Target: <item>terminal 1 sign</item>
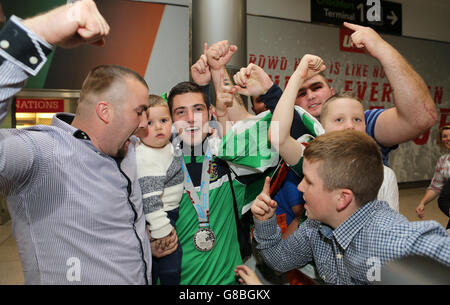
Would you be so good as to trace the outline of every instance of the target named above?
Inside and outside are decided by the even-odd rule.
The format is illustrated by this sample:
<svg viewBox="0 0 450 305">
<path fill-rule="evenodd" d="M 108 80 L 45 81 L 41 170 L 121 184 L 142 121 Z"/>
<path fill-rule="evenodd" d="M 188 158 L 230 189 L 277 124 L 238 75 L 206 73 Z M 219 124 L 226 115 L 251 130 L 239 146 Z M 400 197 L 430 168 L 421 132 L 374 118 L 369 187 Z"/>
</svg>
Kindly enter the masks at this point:
<svg viewBox="0 0 450 305">
<path fill-rule="evenodd" d="M 401 4 L 388 1 L 376 0 L 311 0 L 311 22 L 316 23 L 325 23 L 329 24 L 342 25 L 344 21 L 374 28 L 378 32 L 397 35 L 402 35 L 402 8 Z"/>
</svg>

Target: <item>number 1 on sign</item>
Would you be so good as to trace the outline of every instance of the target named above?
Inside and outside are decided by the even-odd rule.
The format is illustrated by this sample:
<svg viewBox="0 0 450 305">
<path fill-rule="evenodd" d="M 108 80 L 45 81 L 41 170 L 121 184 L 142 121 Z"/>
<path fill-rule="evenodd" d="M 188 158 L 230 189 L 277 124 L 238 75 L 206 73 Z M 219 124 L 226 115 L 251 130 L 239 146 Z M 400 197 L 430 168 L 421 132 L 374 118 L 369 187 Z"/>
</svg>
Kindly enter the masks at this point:
<svg viewBox="0 0 450 305">
<path fill-rule="evenodd" d="M 359 3 L 356 8 L 359 9 L 360 13 L 360 22 L 363 23 L 364 23 L 364 5 L 361 1 L 360 5 Z"/>
<path fill-rule="evenodd" d="M 369 7 L 367 11 L 367 19 L 369 22 L 373 22 L 377 21 L 377 22 L 381 21 L 381 5 L 380 0 L 367 0 L 366 5 Z M 362 2 L 355 7 L 359 10 L 360 16 L 360 22 L 364 24 L 364 18 L 365 14 L 364 13 L 364 3 Z"/>
</svg>

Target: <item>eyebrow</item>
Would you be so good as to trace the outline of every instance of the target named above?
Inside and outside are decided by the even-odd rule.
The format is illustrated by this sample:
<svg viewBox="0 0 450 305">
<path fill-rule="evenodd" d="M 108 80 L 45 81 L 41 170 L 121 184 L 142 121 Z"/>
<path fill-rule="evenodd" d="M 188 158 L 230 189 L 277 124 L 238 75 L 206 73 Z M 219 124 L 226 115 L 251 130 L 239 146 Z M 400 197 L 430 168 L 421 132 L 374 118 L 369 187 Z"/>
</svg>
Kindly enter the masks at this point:
<svg viewBox="0 0 450 305">
<path fill-rule="evenodd" d="M 309 88 L 319 85 L 323 85 L 323 82 L 317 82 L 313 83 L 306 88 L 302 88 L 298 91 L 300 92 L 301 91 L 303 91 Z"/>
<path fill-rule="evenodd" d="M 207 107 L 203 104 L 198 103 L 200 104 L 195 104 L 189 107 L 190 108 L 198 107 L 199 106 L 203 108 L 205 108 Z M 177 111 L 177 110 L 189 108 L 186 106 L 181 106 L 176 108 L 172 111 Z"/>
<path fill-rule="evenodd" d="M 133 110 L 138 111 L 146 111 L 149 107 L 146 105 L 140 105 L 138 106 Z"/>
<path fill-rule="evenodd" d="M 321 86 L 323 86 L 323 83 L 321 82 L 316 82 L 314 83 L 309 86 L 308 87 L 299 89 L 298 93 L 297 94 L 297 95 L 306 91 L 306 90 L 320 85 Z"/>
<path fill-rule="evenodd" d="M 310 181 L 310 180 L 306 174 L 305 174 L 303 170 L 303 177 L 305 180 L 305 181 L 309 183 Z"/>
</svg>

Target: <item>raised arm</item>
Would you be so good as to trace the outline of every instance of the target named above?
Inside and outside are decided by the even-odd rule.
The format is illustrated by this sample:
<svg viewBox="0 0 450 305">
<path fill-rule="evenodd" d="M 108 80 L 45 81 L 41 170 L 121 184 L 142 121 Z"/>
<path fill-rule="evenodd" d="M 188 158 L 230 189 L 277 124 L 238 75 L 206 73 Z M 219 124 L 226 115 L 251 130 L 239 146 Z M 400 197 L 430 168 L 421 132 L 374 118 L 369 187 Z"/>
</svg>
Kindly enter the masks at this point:
<svg viewBox="0 0 450 305">
<path fill-rule="evenodd" d="M 245 67 L 241 68 L 233 77 L 236 87 L 238 93 L 248 96 L 258 96 L 266 94 L 273 84 L 273 82 L 264 70 L 260 67 L 252 63 Z"/>
<path fill-rule="evenodd" d="M 204 51 L 203 53 L 197 61 L 191 67 L 191 75 L 193 82 L 194 82 L 198 85 L 203 87 L 207 85 L 208 85 L 211 80 L 211 76 L 210 67 L 209 67 L 206 54 L 208 49 L 208 45 L 205 41 L 204 46 Z"/>
<path fill-rule="evenodd" d="M 40 15 L 22 21 L 18 18 L 13 16 L 3 28 L 0 34 L 0 41 L 8 41 L 9 45 L 16 44 L 13 48 L 0 49 L 0 56 L 4 59 L 0 67 L 0 121 L 5 117 L 9 107 L 7 101 L 19 91 L 21 90 L 30 74 L 36 75 L 46 60 L 46 56 L 52 51 L 52 45 L 68 47 L 73 47 L 83 43 L 91 43 L 102 46 L 104 37 L 109 33 L 109 27 L 99 13 L 93 0 L 84 0 L 75 3 L 62 6 Z M 0 129 L 0 192 L 7 194 L 14 188 L 20 188 L 39 167 L 35 165 L 34 155 L 29 153 L 36 150 L 35 142 L 27 141 L 27 137 L 18 136 L 19 131 L 14 129 Z M 21 63 L 20 58 L 30 58 L 24 55 L 37 53 L 41 55 L 36 60 L 36 64 L 31 66 L 27 59 Z M 37 142 L 49 142 L 47 148 L 51 148 L 50 140 L 43 132 Z M 49 160 L 39 160 L 43 162 L 52 162 Z"/>
<path fill-rule="evenodd" d="M 252 63 L 245 67 L 241 68 L 233 77 L 235 84 L 238 93 L 249 96 L 259 96 L 267 108 L 273 113 L 283 92 L 279 86 L 274 83 L 266 72 L 260 67 Z M 297 112 L 293 112 L 292 124 L 291 125 L 290 135 L 295 139 L 300 137 L 304 134 L 308 132 L 300 116 Z"/>
<path fill-rule="evenodd" d="M 270 140 L 272 144 L 287 164 L 294 165 L 298 163 L 303 153 L 303 148 L 301 144 L 290 135 L 295 102 L 296 97 L 299 90 L 304 81 L 326 69 L 321 58 L 316 56 L 307 54 L 302 59 L 299 65 L 292 75 L 285 90 L 282 95 L 277 105 L 273 114 L 272 121 L 269 131 Z"/>
<path fill-rule="evenodd" d="M 104 39 L 108 34 L 110 29 L 108 24 L 98 10 L 94 0 L 83 0 L 77 2 L 66 4 L 48 12 L 25 20 L 24 25 L 50 44 L 66 48 L 71 48 L 86 43 L 101 46 L 105 43 Z"/>
<path fill-rule="evenodd" d="M 374 132 L 376 140 L 384 146 L 388 147 L 411 140 L 419 136 L 434 125 L 437 121 L 437 112 L 432 98 L 424 81 L 400 53 L 378 35 L 374 30 L 370 28 L 344 22 L 345 27 L 355 31 L 351 36 L 352 44 L 358 48 L 363 48 L 372 56 L 380 62 L 393 90 L 395 107 L 389 109 L 380 114 L 376 123 Z"/>
<path fill-rule="evenodd" d="M 237 46 L 228 44 L 230 43 L 226 39 L 215 43 L 210 47 L 208 49 L 206 53 L 207 58 L 210 69 L 213 82 L 214 86 L 220 86 L 220 73 L 224 71 L 226 80 L 229 80 L 229 76 L 227 75 L 225 67 L 233 55 L 237 50 Z"/>
<path fill-rule="evenodd" d="M 83 0 L 56 8 L 48 12 L 22 21 L 13 16 L 3 28 L 0 34 L 0 40 L 13 44 L 20 40 L 22 45 L 12 48 L 0 49 L 0 56 L 6 59 L 0 66 L 0 124 L 6 115 L 10 98 L 21 90 L 30 74 L 36 75 L 47 59 L 46 57 L 52 50 L 52 46 L 74 47 L 84 43 L 103 45 L 104 39 L 109 32 L 109 26 L 99 12 L 94 1 L 90 0 Z M 36 59 L 36 64 L 31 66 L 29 62 L 21 62 L 20 59 L 23 54 L 34 54 L 39 53 L 41 57 Z M 10 39 L 20 35 L 24 39 Z"/>
<path fill-rule="evenodd" d="M 215 87 L 216 95 L 216 99 L 215 116 L 222 128 L 222 136 L 226 135 L 228 130 L 231 126 L 229 122 L 229 115 L 228 113 L 230 108 L 233 104 L 234 100 L 234 93 L 232 90 L 232 86 L 228 85 L 225 81 L 225 75 L 224 71 L 220 71 L 220 83 Z"/>
<path fill-rule="evenodd" d="M 228 41 L 224 40 L 225 41 L 220 41 L 214 44 L 208 49 L 207 53 L 208 65 L 210 66 L 211 74 L 216 93 L 222 90 L 223 85 L 221 79 L 221 73 L 223 73 L 225 86 L 229 89 L 229 93 L 233 94 L 233 102 L 227 105 L 227 121 L 239 121 L 251 117 L 244 105 L 244 104 L 240 97 L 236 92 L 236 89 L 232 87 L 232 81 L 226 69 L 226 65 L 237 50 L 236 45 L 230 45 Z"/>
</svg>

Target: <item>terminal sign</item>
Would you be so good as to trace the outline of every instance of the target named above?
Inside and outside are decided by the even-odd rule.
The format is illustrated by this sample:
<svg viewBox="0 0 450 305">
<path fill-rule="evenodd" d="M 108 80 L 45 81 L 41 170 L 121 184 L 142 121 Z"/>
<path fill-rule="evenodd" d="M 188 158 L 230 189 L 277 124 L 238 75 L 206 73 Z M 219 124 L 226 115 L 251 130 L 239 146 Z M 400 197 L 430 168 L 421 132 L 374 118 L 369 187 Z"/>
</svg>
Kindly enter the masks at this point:
<svg viewBox="0 0 450 305">
<path fill-rule="evenodd" d="M 338 25 L 342 25 L 344 21 L 370 27 L 379 32 L 398 35 L 402 35 L 402 8 L 401 4 L 388 1 L 376 0 L 311 0 L 311 22 L 318 23 L 325 23 Z"/>
</svg>

